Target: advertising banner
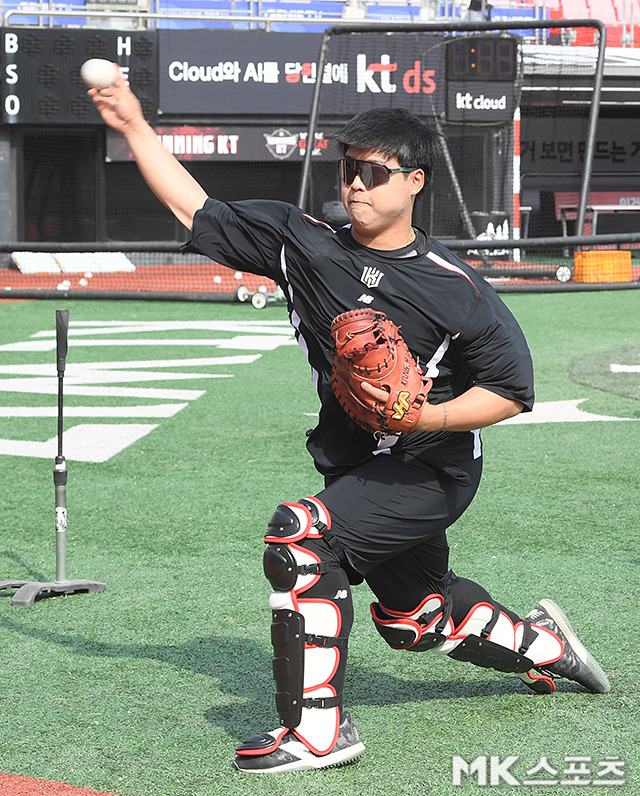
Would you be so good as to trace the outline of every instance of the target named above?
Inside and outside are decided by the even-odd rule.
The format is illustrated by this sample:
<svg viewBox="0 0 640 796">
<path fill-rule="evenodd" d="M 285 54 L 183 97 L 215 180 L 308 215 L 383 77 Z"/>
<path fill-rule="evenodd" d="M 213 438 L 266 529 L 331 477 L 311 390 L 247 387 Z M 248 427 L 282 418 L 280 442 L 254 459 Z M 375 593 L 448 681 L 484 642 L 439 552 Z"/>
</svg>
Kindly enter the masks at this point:
<svg viewBox="0 0 640 796">
<path fill-rule="evenodd" d="M 159 32 L 159 108 L 163 115 L 191 114 L 214 115 L 263 114 L 293 114 L 308 115 L 316 79 L 316 66 L 322 34 L 302 33 L 269 33 L 262 31 L 187 31 L 168 30 Z M 393 104 L 426 114 L 440 114 L 445 104 L 444 49 L 441 36 L 429 34 L 395 36 L 372 34 L 365 38 L 358 36 L 341 37 L 339 52 L 331 53 L 323 74 L 323 101 L 334 112 L 349 115 L 359 108 L 389 104 L 390 95 L 394 95 Z"/>
<path fill-rule="evenodd" d="M 447 118 L 452 121 L 463 122 L 501 122 L 513 120 L 515 104 L 514 88 L 512 83 L 489 82 L 475 82 L 449 81 L 447 89 Z"/>
<path fill-rule="evenodd" d="M 159 34 L 159 107 L 162 114 L 180 115 L 189 114 L 216 115 L 308 113 L 311 99 L 321 35 L 309 33 L 269 33 L 262 31 L 194 30 L 161 30 Z"/>
<path fill-rule="evenodd" d="M 204 160 L 209 161 L 302 161 L 306 150 L 307 132 L 300 126 L 279 127 L 274 125 L 204 126 L 159 126 L 154 128 L 159 139 L 168 151 L 182 161 Z M 118 134 L 109 130 L 107 134 L 107 158 L 112 161 L 133 160 L 133 156 L 125 140 Z M 329 130 L 316 131 L 313 157 L 326 157 L 330 146 Z"/>
<path fill-rule="evenodd" d="M 521 153 L 521 174 L 581 174 L 585 164 L 587 130 L 585 120 L 566 118 L 551 119 L 545 118 L 525 118 L 522 128 Z M 640 125 L 625 124 L 622 119 L 599 119 L 593 157 L 593 173 L 605 172 L 620 174 L 631 174 L 640 172 Z"/>
</svg>

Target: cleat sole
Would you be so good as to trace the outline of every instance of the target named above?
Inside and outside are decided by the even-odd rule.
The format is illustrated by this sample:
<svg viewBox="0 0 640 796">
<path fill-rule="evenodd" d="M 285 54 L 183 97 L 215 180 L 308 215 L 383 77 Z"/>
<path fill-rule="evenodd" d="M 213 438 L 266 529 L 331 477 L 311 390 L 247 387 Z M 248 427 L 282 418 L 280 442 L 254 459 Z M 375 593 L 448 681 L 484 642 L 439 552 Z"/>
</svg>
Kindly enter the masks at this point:
<svg viewBox="0 0 640 796">
<path fill-rule="evenodd" d="M 548 599 L 542 599 L 540 603 L 567 638 L 571 646 L 578 656 L 592 672 L 599 683 L 600 689 L 595 693 L 606 693 L 610 691 L 610 684 L 607 676 L 593 656 L 579 640 L 562 609 L 554 602 Z"/>
</svg>

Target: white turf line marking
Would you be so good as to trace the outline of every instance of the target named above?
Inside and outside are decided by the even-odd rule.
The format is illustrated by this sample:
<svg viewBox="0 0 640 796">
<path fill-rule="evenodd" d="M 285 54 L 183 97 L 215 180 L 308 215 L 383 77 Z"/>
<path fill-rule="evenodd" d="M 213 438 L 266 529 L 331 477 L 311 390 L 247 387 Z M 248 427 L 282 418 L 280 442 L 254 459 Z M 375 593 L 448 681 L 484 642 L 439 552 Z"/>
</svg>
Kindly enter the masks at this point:
<svg viewBox="0 0 640 796">
<path fill-rule="evenodd" d="M 147 346 L 164 347 L 187 347 L 205 346 L 237 350 L 254 350 L 267 351 L 274 350 L 282 345 L 299 345 L 291 336 L 281 336 L 265 337 L 254 335 L 239 335 L 231 338 L 213 338 L 209 339 L 201 338 L 186 339 L 164 338 L 121 340 L 77 340 L 69 341 L 69 348 L 86 347 L 107 347 L 112 348 L 117 346 L 138 347 Z M 17 352 L 36 351 L 43 352 L 56 350 L 56 340 L 32 340 L 24 342 L 7 344 L 0 346 L 0 351 L 10 351 Z"/>
<path fill-rule="evenodd" d="M 93 334 L 97 331 L 102 334 L 115 333 L 121 333 L 127 330 L 137 333 L 144 331 L 172 331 L 187 330 L 220 331 L 236 333 L 240 332 L 272 334 L 280 334 L 287 333 L 292 337 L 293 331 L 289 320 L 283 320 L 263 321 L 259 320 L 231 321 L 125 321 L 75 321 L 71 320 L 69 334 Z M 52 336 L 56 333 L 50 330 L 37 333 L 31 336 Z M 83 326 L 87 331 L 82 331 Z"/>
<path fill-rule="evenodd" d="M 604 415 L 597 415 L 582 410 L 577 407 L 587 399 L 543 402 L 534 405 L 532 413 L 523 413 L 503 421 L 496 425 L 546 423 L 587 422 L 594 421 L 606 422 L 623 421 L 636 421 L 640 418 L 617 417 Z"/>
<path fill-rule="evenodd" d="M 105 406 L 82 406 L 64 407 L 64 417 L 119 418 L 170 418 L 189 405 L 186 403 L 175 403 L 173 404 L 143 405 L 125 407 Z M 0 418 L 44 418 L 57 417 L 58 410 L 56 406 L 22 407 L 0 407 Z"/>
<path fill-rule="evenodd" d="M 616 373 L 640 373 L 640 365 L 624 365 L 613 363 L 610 366 L 610 371 Z"/>
<path fill-rule="evenodd" d="M 107 461 L 125 448 L 138 441 L 156 428 L 158 424 L 81 424 L 64 431 L 64 458 L 71 461 L 101 463 Z M 0 455 L 18 456 L 32 458 L 53 459 L 57 452 L 57 436 L 43 442 L 0 439 Z"/>
<path fill-rule="evenodd" d="M 65 385 L 64 390 L 65 396 L 105 397 L 134 398 L 144 400 L 156 399 L 185 401 L 194 400 L 205 394 L 205 390 L 188 390 L 152 388 L 118 387 L 111 386 L 97 387 L 82 385 Z M 12 392 L 55 395 L 51 387 L 51 381 L 44 379 L 17 379 L 13 380 L 0 380 L 0 392 Z"/>
<path fill-rule="evenodd" d="M 138 368 L 157 368 L 207 366 L 246 364 L 251 364 L 260 358 L 260 354 L 246 355 L 158 360 L 136 360 L 102 361 L 74 363 L 67 363 L 64 376 L 96 370 L 104 371 L 124 369 L 131 370 Z M 37 375 L 50 376 L 55 373 L 55 364 L 49 364 L 40 364 L 0 365 L 0 374 L 25 376 L 30 375 Z"/>
<path fill-rule="evenodd" d="M 251 364 L 261 357 L 261 352 L 188 358 L 121 360 L 109 362 L 68 363 L 65 372 L 65 395 L 72 396 L 118 398 L 133 398 L 145 401 L 162 399 L 183 402 L 170 404 L 121 406 L 66 406 L 66 417 L 113 418 L 170 418 L 188 405 L 185 401 L 193 401 L 205 394 L 205 390 L 117 386 L 108 386 L 135 382 L 196 380 L 200 379 L 233 378 L 230 373 L 172 372 L 168 368 L 196 367 L 201 368 Z M 169 322 L 71 321 L 69 347 L 134 347 L 139 346 L 203 347 L 252 352 L 271 351 L 282 345 L 297 345 L 289 321 L 272 322 L 259 320 L 244 322 Z M 65 433 L 65 458 L 77 461 L 104 462 L 156 428 L 157 424 L 110 424 L 88 423 L 70 427 Z M 55 364 L 0 365 L 0 374 L 10 378 L 0 378 L 0 393 L 6 392 L 55 395 L 57 388 Z M 0 454 L 51 459 L 57 451 L 57 437 L 45 441 L 0 439 Z M 57 343 L 54 329 L 36 332 L 28 341 L 0 345 L 0 352 L 46 352 L 55 350 Z M 174 336 L 166 338 L 114 339 L 113 335 L 170 332 L 177 330 L 219 331 L 231 336 L 220 338 L 179 339 Z M 0 418 L 51 418 L 57 416 L 57 407 L 52 406 L 18 407 L 0 407 Z"/>
</svg>

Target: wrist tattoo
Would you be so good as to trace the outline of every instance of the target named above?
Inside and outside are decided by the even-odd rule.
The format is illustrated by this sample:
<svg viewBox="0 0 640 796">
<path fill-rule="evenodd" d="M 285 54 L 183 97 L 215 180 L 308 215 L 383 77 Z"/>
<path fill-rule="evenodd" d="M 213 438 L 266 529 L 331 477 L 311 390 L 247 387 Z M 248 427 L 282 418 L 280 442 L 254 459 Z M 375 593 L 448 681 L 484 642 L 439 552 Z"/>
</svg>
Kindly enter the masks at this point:
<svg viewBox="0 0 640 796">
<path fill-rule="evenodd" d="M 448 409 L 446 404 L 443 404 L 442 407 L 443 414 L 443 418 L 441 428 L 440 430 L 445 430 L 447 426 L 448 420 Z"/>
</svg>

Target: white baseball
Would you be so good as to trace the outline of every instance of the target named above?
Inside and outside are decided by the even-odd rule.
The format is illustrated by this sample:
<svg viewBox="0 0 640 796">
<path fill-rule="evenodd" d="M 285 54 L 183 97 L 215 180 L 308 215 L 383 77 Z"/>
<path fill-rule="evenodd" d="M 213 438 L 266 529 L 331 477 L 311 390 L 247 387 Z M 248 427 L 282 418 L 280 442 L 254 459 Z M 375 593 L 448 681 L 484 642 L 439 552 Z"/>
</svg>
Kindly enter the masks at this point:
<svg viewBox="0 0 640 796">
<path fill-rule="evenodd" d="M 81 68 L 81 76 L 84 81 L 89 87 L 99 89 L 107 87 L 115 84 L 118 74 L 118 68 L 115 64 L 105 59 L 93 58 L 84 62 Z"/>
</svg>

